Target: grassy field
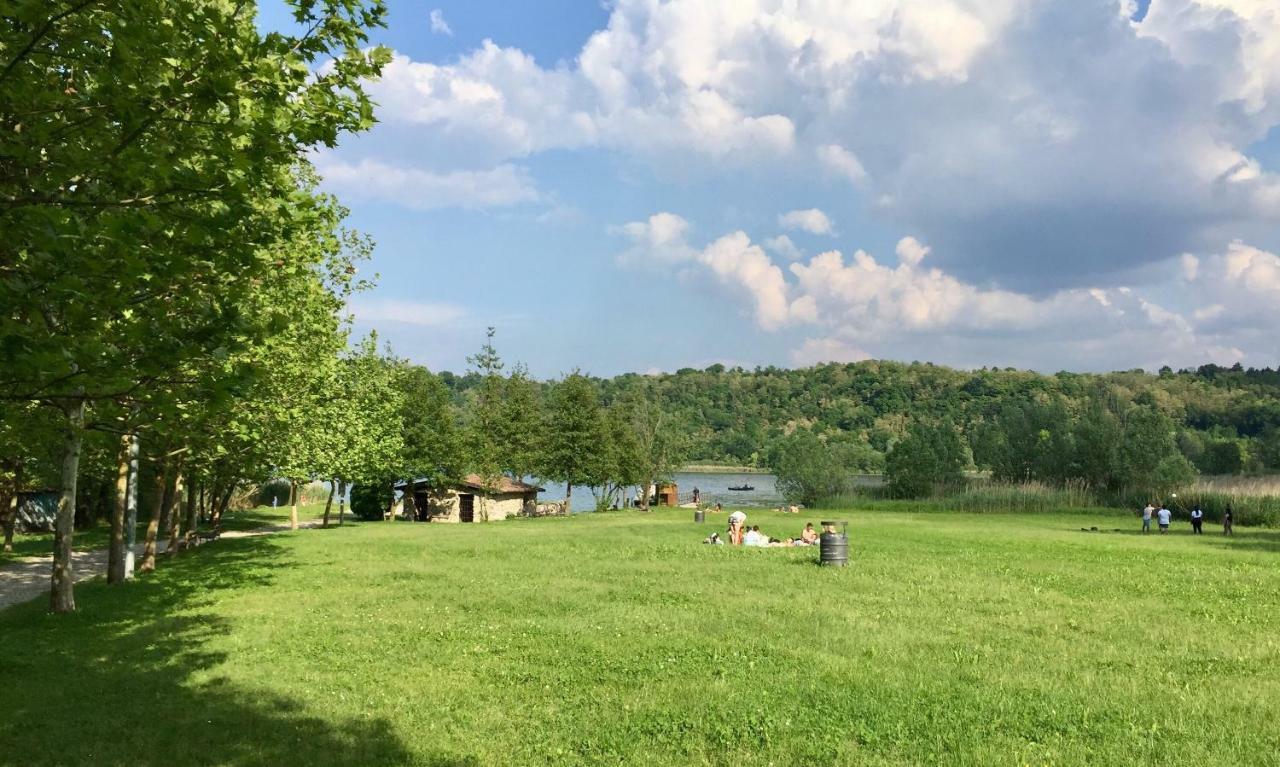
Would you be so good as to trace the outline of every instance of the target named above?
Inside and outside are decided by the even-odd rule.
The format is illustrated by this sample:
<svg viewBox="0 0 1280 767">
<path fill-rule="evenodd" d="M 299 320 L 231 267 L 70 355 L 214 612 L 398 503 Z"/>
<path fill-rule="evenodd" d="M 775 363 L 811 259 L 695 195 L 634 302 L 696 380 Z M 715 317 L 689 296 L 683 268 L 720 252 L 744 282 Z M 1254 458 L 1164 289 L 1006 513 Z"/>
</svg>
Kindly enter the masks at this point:
<svg viewBox="0 0 1280 767">
<path fill-rule="evenodd" d="M 751 511 L 751 520 L 773 535 L 795 534 L 806 519 L 849 518 L 854 562 L 845 571 L 818 568 L 814 549 L 736 550 L 699 544 L 723 519 L 698 527 L 684 510 L 643 515 L 634 512 L 461 526 L 373 523 L 217 543 L 163 562 L 159 573 L 118 589 L 95 583 L 76 588 L 79 614 L 54 618 L 38 602 L 0 612 L 0 764 L 353 764 L 487 765 L 562 764 L 728 765 L 931 764 L 1280 764 L 1280 531 L 1241 529 L 1236 538 L 1138 535 L 1132 518 L 1109 515 L 1001 515 L 830 512 L 805 518 Z"/>
</svg>

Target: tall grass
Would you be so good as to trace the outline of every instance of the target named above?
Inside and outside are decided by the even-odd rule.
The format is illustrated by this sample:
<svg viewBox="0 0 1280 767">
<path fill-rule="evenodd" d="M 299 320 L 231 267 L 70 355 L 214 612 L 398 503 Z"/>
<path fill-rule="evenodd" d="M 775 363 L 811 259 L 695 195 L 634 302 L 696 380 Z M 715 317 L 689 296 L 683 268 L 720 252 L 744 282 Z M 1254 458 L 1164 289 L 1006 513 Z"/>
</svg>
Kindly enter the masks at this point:
<svg viewBox="0 0 1280 767">
<path fill-rule="evenodd" d="M 1200 506 L 1209 522 L 1220 523 L 1228 506 L 1232 508 L 1234 525 L 1280 527 L 1280 476 L 1236 477 L 1210 477 L 1200 477 L 1191 487 L 1179 492 L 1176 498 L 1170 498 L 1165 501 L 1178 517 L 1185 517 L 1194 506 Z M 1135 495 L 1124 499 L 1124 505 L 1136 508 L 1141 507 L 1146 500 Z"/>
<path fill-rule="evenodd" d="M 980 513 L 1048 513 L 1066 510 L 1097 509 L 1106 507 L 1085 485 L 1073 483 L 1062 488 L 1038 482 L 1010 483 L 971 480 L 963 486 L 928 499 L 908 501 L 890 499 L 884 487 L 858 488 L 855 492 L 823 500 L 819 507 L 834 508 L 852 506 L 871 506 L 898 509 L 925 508 L 929 510 Z"/>
<path fill-rule="evenodd" d="M 898 510 L 954 511 L 976 513 L 1048 513 L 1072 510 L 1093 510 L 1108 508 L 1135 512 L 1149 502 L 1160 502 L 1140 493 L 1129 493 L 1116 496 L 1098 494 L 1081 482 L 1059 487 L 1038 482 L 1003 483 L 971 478 L 964 486 L 925 499 L 891 500 L 885 487 L 860 487 L 849 493 L 825 499 L 818 504 L 818 508 L 838 508 L 857 507 Z M 1232 508 L 1234 524 L 1245 526 L 1280 527 L 1280 476 L 1260 477 L 1204 477 L 1176 496 L 1164 499 L 1177 518 L 1186 519 L 1192 506 L 1199 505 L 1210 523 L 1220 523 L 1228 505 Z"/>
</svg>

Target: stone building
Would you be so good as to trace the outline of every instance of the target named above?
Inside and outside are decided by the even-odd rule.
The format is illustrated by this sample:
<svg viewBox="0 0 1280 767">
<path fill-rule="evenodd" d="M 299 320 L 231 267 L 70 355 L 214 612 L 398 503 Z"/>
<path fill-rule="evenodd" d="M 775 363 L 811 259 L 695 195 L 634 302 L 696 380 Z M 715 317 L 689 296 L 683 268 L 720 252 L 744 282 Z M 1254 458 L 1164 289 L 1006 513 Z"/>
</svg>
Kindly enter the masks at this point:
<svg viewBox="0 0 1280 767">
<path fill-rule="evenodd" d="M 412 504 L 406 504 L 405 512 L 417 521 L 456 522 L 498 521 L 511 517 L 536 514 L 537 496 L 542 488 L 503 476 L 494 487 L 487 487 L 478 475 L 471 474 L 458 483 L 442 488 L 432 488 L 422 480 L 397 485 L 407 499 L 412 499 Z"/>
</svg>

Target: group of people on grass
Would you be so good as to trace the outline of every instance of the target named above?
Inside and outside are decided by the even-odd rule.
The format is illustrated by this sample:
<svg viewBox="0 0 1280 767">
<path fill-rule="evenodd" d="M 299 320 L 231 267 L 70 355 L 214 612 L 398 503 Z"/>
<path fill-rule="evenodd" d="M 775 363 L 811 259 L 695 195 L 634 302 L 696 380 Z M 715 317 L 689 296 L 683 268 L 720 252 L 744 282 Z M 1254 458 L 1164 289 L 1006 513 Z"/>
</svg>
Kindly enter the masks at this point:
<svg viewBox="0 0 1280 767">
<path fill-rule="evenodd" d="M 1142 530 L 1144 534 L 1150 532 L 1153 518 L 1155 519 L 1161 534 L 1168 532 L 1172 518 L 1172 513 L 1163 502 L 1158 505 L 1149 502 L 1142 510 Z M 1203 534 L 1204 513 L 1200 505 L 1196 504 L 1189 513 L 1193 534 Z M 1233 535 L 1233 513 L 1231 505 L 1227 505 L 1223 515 L 1223 535 Z"/>
<path fill-rule="evenodd" d="M 788 547 L 817 545 L 819 541 L 819 534 L 812 523 L 807 523 L 798 537 L 782 539 L 772 538 L 761 532 L 759 526 L 746 526 L 746 513 L 739 510 L 731 513 L 728 519 L 727 540 L 718 533 L 713 533 L 705 539 L 704 543 L 718 545 L 732 545 L 754 547 Z"/>
</svg>

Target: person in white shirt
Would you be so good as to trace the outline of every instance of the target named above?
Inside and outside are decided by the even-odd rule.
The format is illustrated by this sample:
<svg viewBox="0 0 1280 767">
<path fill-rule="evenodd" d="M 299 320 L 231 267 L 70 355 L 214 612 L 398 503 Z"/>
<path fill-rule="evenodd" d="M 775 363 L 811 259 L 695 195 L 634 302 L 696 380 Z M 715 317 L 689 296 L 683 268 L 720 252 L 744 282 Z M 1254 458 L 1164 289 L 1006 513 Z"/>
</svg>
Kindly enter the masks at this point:
<svg viewBox="0 0 1280 767">
<path fill-rule="evenodd" d="M 1157 513 L 1157 519 L 1161 535 L 1162 534 L 1168 531 L 1171 519 L 1171 511 L 1162 504 Z"/>
<path fill-rule="evenodd" d="M 1199 505 L 1196 505 L 1190 513 L 1193 534 L 1202 534 L 1202 526 L 1204 514 Z"/>
<path fill-rule="evenodd" d="M 1144 534 L 1150 532 L 1151 523 L 1155 508 L 1151 503 L 1148 503 L 1146 507 L 1142 510 L 1142 531 Z"/>
<path fill-rule="evenodd" d="M 747 546 L 768 546 L 768 538 L 759 532 L 758 525 L 746 531 L 743 542 Z"/>
</svg>

